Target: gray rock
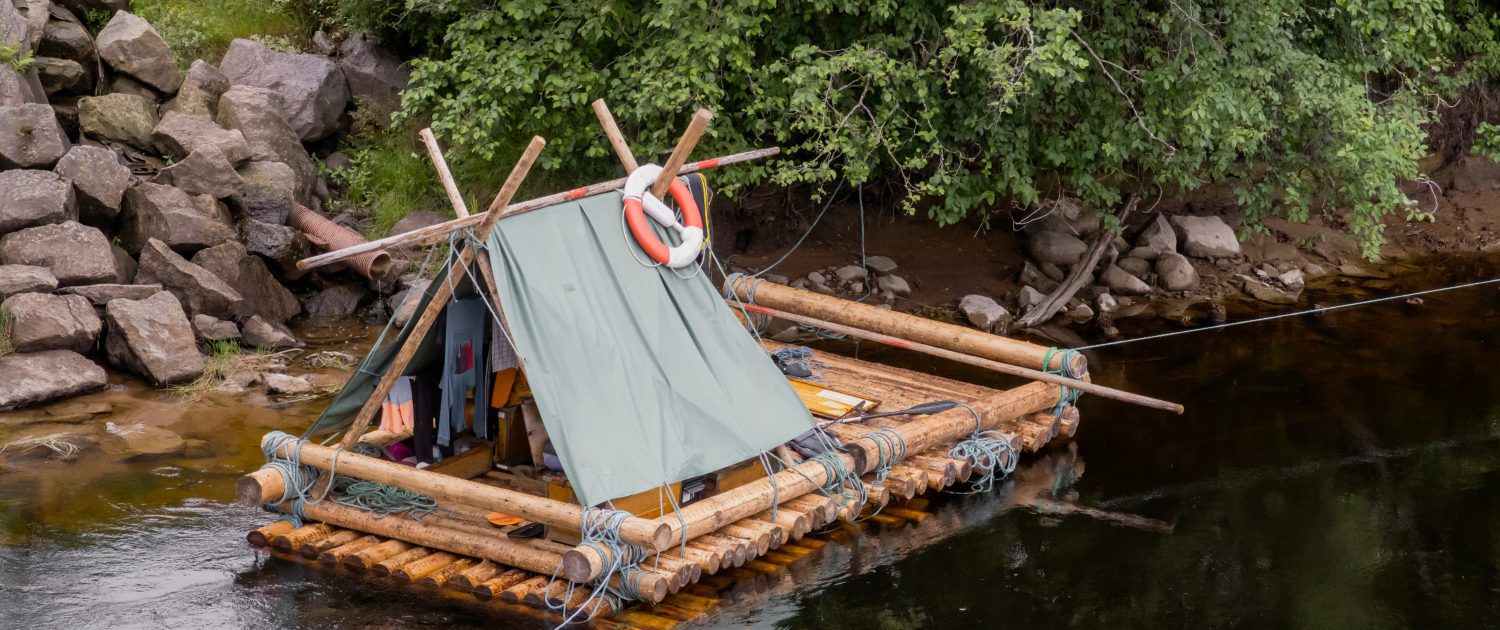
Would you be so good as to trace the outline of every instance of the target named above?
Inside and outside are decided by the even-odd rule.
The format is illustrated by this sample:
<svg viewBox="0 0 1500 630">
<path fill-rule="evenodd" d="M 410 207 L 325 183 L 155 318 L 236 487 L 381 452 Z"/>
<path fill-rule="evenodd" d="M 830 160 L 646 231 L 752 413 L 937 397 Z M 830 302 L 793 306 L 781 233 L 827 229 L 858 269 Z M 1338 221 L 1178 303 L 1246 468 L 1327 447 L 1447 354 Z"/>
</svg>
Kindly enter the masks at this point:
<svg viewBox="0 0 1500 630">
<path fill-rule="evenodd" d="M 248 163 L 239 169 L 242 185 L 241 191 L 232 196 L 228 200 L 239 216 L 274 225 L 284 225 L 288 219 L 296 196 L 297 176 L 289 166 L 279 162 L 256 161 Z"/>
<path fill-rule="evenodd" d="M 1066 273 L 1057 265 L 1050 263 L 1041 263 L 1038 267 L 1042 274 L 1054 281 L 1060 283 L 1066 278 Z"/>
<path fill-rule="evenodd" d="M 1300 293 L 1305 287 L 1305 279 L 1303 271 L 1297 268 L 1293 268 L 1277 276 L 1277 280 L 1284 286 L 1293 291 Z"/>
<path fill-rule="evenodd" d="M 280 323 L 268 320 L 257 315 L 251 317 L 244 325 L 242 341 L 250 346 L 268 350 L 276 350 L 300 347 L 304 345 L 290 330 Z"/>
<path fill-rule="evenodd" d="M 79 123 L 83 134 L 92 138 L 119 142 L 143 151 L 153 151 L 152 132 L 159 122 L 154 102 L 146 98 L 131 94 L 115 93 L 102 96 L 86 97 L 79 100 Z"/>
<path fill-rule="evenodd" d="M 161 170 L 154 181 L 161 184 L 170 185 L 180 189 L 191 195 L 205 194 L 217 199 L 227 198 L 240 192 L 244 184 L 243 179 L 217 145 L 205 144 L 195 149 L 183 159 Z"/>
<path fill-rule="evenodd" d="M 69 179 L 76 194 L 80 220 L 87 224 L 103 227 L 113 227 L 120 211 L 123 196 L 131 176 L 129 168 L 120 163 L 114 151 L 96 146 L 79 145 L 72 148 L 58 163 L 54 170 L 60 175 Z"/>
<path fill-rule="evenodd" d="M 36 293 L 22 293 L 9 297 L 0 305 L 9 315 L 9 338 L 18 352 L 33 352 L 49 350 L 72 350 L 78 352 L 87 352 L 95 346 L 102 328 L 98 315 L 87 299 L 77 296 Z"/>
<path fill-rule="evenodd" d="M 115 74 L 110 80 L 104 91 L 109 94 L 121 94 L 140 97 L 154 104 L 159 101 L 162 95 L 150 86 L 124 74 Z"/>
<path fill-rule="evenodd" d="M 235 85 L 220 98 L 217 121 L 223 128 L 240 130 L 251 147 L 255 161 L 280 162 L 290 167 L 295 175 L 294 197 L 303 204 L 311 206 L 320 177 L 317 168 L 283 113 L 286 109 L 279 94 L 265 89 Z"/>
<path fill-rule="evenodd" d="M 124 219 L 120 236 L 121 243 L 129 252 L 140 253 L 148 240 L 156 239 L 183 253 L 189 253 L 233 240 L 235 235 L 227 208 L 208 195 L 193 196 L 178 188 L 152 183 L 141 183 L 127 190 L 124 201 Z"/>
<path fill-rule="evenodd" d="M 398 328 L 404 328 L 415 314 L 423 296 L 430 285 L 430 279 L 421 279 L 407 289 L 393 296 L 389 302 L 393 313 L 392 320 L 393 325 Z"/>
<path fill-rule="evenodd" d="M 162 107 L 163 114 L 174 112 L 184 114 L 206 116 L 212 118 L 217 115 L 217 106 L 220 98 L 229 88 L 228 80 L 214 65 L 200 59 L 192 62 L 176 95 Z"/>
<path fill-rule="evenodd" d="M 1099 294 L 1095 301 L 1095 303 L 1100 313 L 1111 313 L 1119 308 L 1119 302 L 1110 294 L 1106 292 Z"/>
<path fill-rule="evenodd" d="M 840 281 L 846 284 L 857 281 L 863 281 L 866 277 L 866 271 L 863 267 L 856 265 L 847 265 L 836 270 L 835 275 Z"/>
<path fill-rule="evenodd" d="M 877 286 L 880 291 L 900 296 L 909 296 L 912 290 L 908 282 L 903 277 L 892 275 L 886 275 L 878 278 L 877 282 Z"/>
<path fill-rule="evenodd" d="M 818 284 L 823 284 L 828 280 L 823 272 L 815 271 L 808 274 L 806 277 L 809 283 Z"/>
<path fill-rule="evenodd" d="M 1070 266 L 1078 263 L 1087 252 L 1088 246 L 1081 240 L 1071 235 L 1055 231 L 1047 231 L 1035 234 L 1028 240 L 1026 245 L 1027 251 L 1031 258 L 1042 263 L 1050 263 L 1061 266 Z"/>
<path fill-rule="evenodd" d="M 97 35 L 96 44 L 100 58 L 117 72 L 129 75 L 161 92 L 170 94 L 176 92 L 182 81 L 182 76 L 178 68 L 175 56 L 168 45 L 147 21 L 125 11 L 119 11 Z"/>
<path fill-rule="evenodd" d="M 380 126 L 387 126 L 393 113 L 400 110 L 401 102 L 400 93 L 407 88 L 410 75 L 410 71 L 400 59 L 382 47 L 374 37 L 367 33 L 357 33 L 346 40 L 342 46 L 342 57 L 339 64 L 348 86 L 348 90 L 356 105 L 365 109 Z"/>
<path fill-rule="evenodd" d="M 1151 262 L 1140 258 L 1123 258 L 1116 263 L 1120 268 L 1134 276 L 1141 279 L 1146 279 L 1152 272 L 1153 266 Z"/>
<path fill-rule="evenodd" d="M 390 230 L 390 235 L 401 234 L 443 223 L 447 221 L 445 217 L 434 212 L 418 210 L 410 213 L 395 223 Z"/>
<path fill-rule="evenodd" d="M 60 127 L 67 138 L 81 137 L 78 119 L 78 97 L 68 96 L 59 96 L 51 100 L 49 104 Z"/>
<path fill-rule="evenodd" d="M 368 295 L 369 291 L 361 284 L 352 283 L 336 286 L 322 290 L 307 301 L 304 307 L 309 317 L 316 318 L 338 318 L 347 317 L 353 314 Z"/>
<path fill-rule="evenodd" d="M 1116 265 L 1109 265 L 1104 271 L 1100 279 L 1113 293 L 1121 295 L 1144 295 L 1149 294 L 1151 290 L 1149 286 L 1139 278 L 1127 272 Z"/>
<path fill-rule="evenodd" d="M 116 266 L 109 242 L 98 229 L 70 221 L 19 230 L 0 238 L 0 264 L 32 265 L 47 268 L 58 281 L 61 287 L 114 281 L 117 276 Z"/>
<path fill-rule="evenodd" d="M 25 265 L 0 265 L 0 301 L 16 294 L 36 292 L 41 293 L 50 293 L 57 288 L 58 282 L 47 268 Z"/>
<path fill-rule="evenodd" d="M 1096 233 L 1102 224 L 1097 212 L 1077 199 L 1069 197 L 1063 197 L 1043 202 L 1035 211 L 1039 216 L 1021 228 L 1028 234 L 1034 235 L 1046 232 L 1057 232 L 1078 237 L 1085 237 Z"/>
<path fill-rule="evenodd" d="M 0 382 L 6 385 L 0 388 L 0 410 L 9 410 L 33 405 L 103 389 L 107 383 L 107 375 L 104 369 L 77 353 L 65 349 L 41 352 L 0 356 Z"/>
<path fill-rule="evenodd" d="M 66 154 L 71 145 L 64 133 L 51 107 L 44 104 L 29 103 L 0 108 L 0 169 L 49 169 Z"/>
<path fill-rule="evenodd" d="M 304 252 L 298 230 L 288 226 L 266 223 L 247 217 L 238 224 L 238 233 L 248 252 L 274 262 L 280 269 L 292 269 Z"/>
<path fill-rule="evenodd" d="M 1169 221 L 1180 232 L 1182 253 L 1193 257 L 1210 259 L 1225 258 L 1240 258 L 1242 254 L 1240 245 L 1232 229 L 1218 216 L 1174 216 Z"/>
<path fill-rule="evenodd" d="M 1288 305 L 1297 303 L 1301 290 L 1295 291 L 1282 289 L 1241 274 L 1237 274 L 1234 279 L 1245 293 L 1254 299 L 1271 304 Z"/>
<path fill-rule="evenodd" d="M 1479 155 L 1465 155 L 1455 161 L 1449 169 L 1452 176 L 1452 183 L 1450 190 L 1457 192 L 1477 192 L 1494 189 L 1500 185 L 1500 166 L 1486 157 Z"/>
<path fill-rule="evenodd" d="M 78 210 L 74 190 L 69 180 L 49 171 L 31 170 L 13 170 L 0 172 L 0 235 L 20 229 L 78 219 Z"/>
<path fill-rule="evenodd" d="M 271 372 L 262 374 L 269 394 L 277 395 L 299 395 L 309 393 L 312 389 L 312 385 L 308 380 L 290 375 Z"/>
<path fill-rule="evenodd" d="M 141 283 L 158 283 L 174 295 L 190 314 L 206 314 L 223 319 L 231 319 L 239 313 L 243 297 L 223 280 L 207 270 L 186 260 L 159 240 L 150 239 L 142 252 L 136 282 Z"/>
<path fill-rule="evenodd" d="M 281 323 L 301 312 L 301 305 L 294 295 L 276 280 L 260 257 L 249 255 L 244 246 L 236 241 L 199 251 L 191 261 L 222 279 L 244 298 L 239 311 L 239 316 L 258 315 L 270 321 Z"/>
<path fill-rule="evenodd" d="M 207 116 L 174 112 L 169 112 L 160 121 L 152 133 L 153 142 L 157 150 L 167 157 L 179 160 L 186 158 L 192 152 L 207 146 L 216 146 L 226 160 L 235 165 L 243 164 L 252 157 L 251 149 L 240 130 L 225 130 Z"/>
<path fill-rule="evenodd" d="M 116 273 L 115 281 L 120 284 L 128 284 L 133 283 L 137 268 L 137 264 L 132 255 L 117 244 L 111 243 L 111 249 L 115 263 Z"/>
<path fill-rule="evenodd" d="M 93 39 L 82 25 L 62 20 L 50 20 L 44 28 L 42 39 L 36 52 L 38 56 L 52 57 L 71 60 L 86 68 L 96 68 L 96 50 Z"/>
<path fill-rule="evenodd" d="M 244 85 L 263 88 L 279 93 L 286 105 L 286 118 L 302 141 L 312 141 L 326 137 L 336 130 L 339 118 L 349 101 L 349 89 L 341 70 L 330 59 L 318 55 L 281 52 L 247 39 L 237 39 L 232 42 L 221 63 L 221 70 L 232 85 Z"/>
<path fill-rule="evenodd" d="M 998 327 L 1002 329 L 1013 320 L 1013 316 L 1002 306 L 990 297 L 976 294 L 971 294 L 962 298 L 959 303 L 959 309 L 972 325 L 987 332 L 993 332 Z"/>
<path fill-rule="evenodd" d="M 1047 274 L 1043 272 L 1035 265 L 1028 260 L 1023 263 L 1023 268 L 1019 278 L 1020 283 L 1026 286 L 1034 287 L 1043 292 L 1049 293 L 1055 290 L 1059 286 L 1059 282 Z"/>
<path fill-rule="evenodd" d="M 339 45 L 335 38 L 328 33 L 322 30 L 318 30 L 313 34 L 312 43 L 315 51 L 319 54 L 330 57 L 335 56 L 339 50 Z"/>
<path fill-rule="evenodd" d="M 93 74 L 76 61 L 51 57 L 36 57 L 33 66 L 47 96 L 87 94 L 93 83 Z"/>
<path fill-rule="evenodd" d="M 106 422 L 106 431 L 113 439 L 105 444 L 106 451 L 119 456 L 123 462 L 144 462 L 181 456 L 187 448 L 187 442 L 178 434 L 169 430 L 140 423 L 136 423 L 122 426 L 112 422 Z"/>
<path fill-rule="evenodd" d="M 887 275 L 894 272 L 897 268 L 897 264 L 893 260 L 888 257 L 882 256 L 868 256 L 865 260 L 865 266 L 872 272 L 878 275 Z"/>
<path fill-rule="evenodd" d="M 1094 318 L 1094 311 L 1087 304 L 1079 302 L 1069 307 L 1066 313 L 1066 317 L 1079 322 L 1085 322 Z"/>
<path fill-rule="evenodd" d="M 239 340 L 240 332 L 237 326 L 231 321 L 222 320 L 208 315 L 200 314 L 192 316 L 191 322 L 196 338 L 201 342 L 232 340 Z"/>
<path fill-rule="evenodd" d="M 160 284 L 97 284 L 70 287 L 66 287 L 58 290 L 59 294 L 80 296 L 86 299 L 94 306 L 104 306 L 114 299 L 124 299 L 139 300 L 147 298 L 165 289 Z"/>
<path fill-rule="evenodd" d="M 1155 264 L 1155 268 L 1160 286 L 1169 291 L 1191 291 L 1197 289 L 1200 283 L 1199 275 L 1188 259 L 1180 254 L 1173 252 L 1167 252 L 1158 257 Z"/>
<path fill-rule="evenodd" d="M 29 103 L 46 104 L 47 98 L 34 69 L 29 68 L 21 72 L 17 72 L 8 64 L 0 64 L 0 107 L 16 106 Z"/>
<path fill-rule="evenodd" d="M 105 346 L 110 363 L 146 377 L 158 385 L 164 385 L 191 380 L 199 376 L 205 368 L 204 360 L 197 347 L 192 328 L 180 302 L 172 293 L 163 290 L 144 300 L 115 299 L 105 306 L 108 329 Z"/>
<path fill-rule="evenodd" d="M 1046 295 L 1029 286 L 1023 286 L 1017 294 L 1017 304 L 1020 311 L 1025 312 L 1029 311 L 1046 299 Z"/>
<path fill-rule="evenodd" d="M 344 151 L 335 151 L 323 159 L 323 165 L 325 170 L 331 173 L 337 173 L 344 170 L 352 165 L 352 160 Z"/>
<path fill-rule="evenodd" d="M 1125 254 L 1130 258 L 1137 258 L 1148 261 L 1154 261 L 1163 252 L 1154 248 L 1142 247 L 1133 247 Z"/>
<path fill-rule="evenodd" d="M 1144 248 L 1158 255 L 1164 252 L 1177 252 L 1177 239 L 1176 232 L 1163 214 L 1157 213 L 1147 227 L 1137 238 L 1135 244 L 1137 248 Z M 1140 257 L 1150 260 L 1154 259 L 1156 255 Z"/>
</svg>

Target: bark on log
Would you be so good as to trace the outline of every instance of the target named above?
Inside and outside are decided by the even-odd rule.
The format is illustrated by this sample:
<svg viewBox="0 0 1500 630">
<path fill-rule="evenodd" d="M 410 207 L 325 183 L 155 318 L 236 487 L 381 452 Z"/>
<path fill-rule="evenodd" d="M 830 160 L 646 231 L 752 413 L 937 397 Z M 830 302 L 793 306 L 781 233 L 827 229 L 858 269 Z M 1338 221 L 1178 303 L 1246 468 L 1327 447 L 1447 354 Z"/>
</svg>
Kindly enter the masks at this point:
<svg viewBox="0 0 1500 630">
<path fill-rule="evenodd" d="M 412 545 L 401 540 L 391 539 L 346 557 L 343 564 L 348 569 L 357 573 L 364 573 L 368 571 L 375 565 L 386 560 L 411 549 Z"/>
<path fill-rule="evenodd" d="M 1118 236 L 1113 230 L 1101 228 L 1088 249 L 1082 262 L 1073 266 L 1069 274 L 1060 285 L 1041 302 L 1025 313 L 1015 323 L 1023 328 L 1034 326 L 1045 322 L 1061 311 L 1077 292 L 1092 281 L 1094 272 L 1109 244 Z M 1123 209 L 1119 212 L 1117 225 L 1123 225 L 1139 203 L 1139 195 L 1132 193 Z"/>
</svg>

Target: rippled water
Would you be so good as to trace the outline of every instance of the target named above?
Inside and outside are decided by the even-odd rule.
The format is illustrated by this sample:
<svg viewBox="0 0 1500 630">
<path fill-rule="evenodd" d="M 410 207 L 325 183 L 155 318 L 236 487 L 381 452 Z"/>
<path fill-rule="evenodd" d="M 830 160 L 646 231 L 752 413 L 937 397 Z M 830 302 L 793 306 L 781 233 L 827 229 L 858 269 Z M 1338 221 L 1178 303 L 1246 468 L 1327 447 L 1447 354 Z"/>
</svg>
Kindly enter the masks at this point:
<svg viewBox="0 0 1500 630">
<path fill-rule="evenodd" d="M 1011 487 L 987 496 L 941 499 L 933 520 L 829 546 L 782 577 L 747 586 L 700 625 L 817 628 L 996 627 L 1002 624 L 1124 626 L 1482 627 L 1500 625 L 1500 377 L 1491 367 L 1500 334 L 1500 292 L 1486 288 L 1427 297 L 1424 306 L 1393 304 L 1102 350 L 1092 356 L 1096 381 L 1184 402 L 1190 412 L 1178 417 L 1085 398 L 1077 452 L 1087 472 L 1062 494 L 1086 506 L 1176 523 L 1168 535 L 1081 516 L 1055 517 L 1012 507 Z M 265 515 L 229 505 L 236 476 L 258 464 L 257 437 L 270 428 L 304 427 L 316 409 L 218 405 L 211 401 L 183 409 L 155 394 L 133 390 L 111 393 L 138 402 L 116 408 L 213 444 L 203 457 L 138 464 L 46 464 L 0 475 L 0 627 L 118 628 L 123 627 L 376 627 L 424 624 L 476 627 L 543 626 L 536 619 L 499 617 L 454 598 L 432 601 L 258 554 L 242 541 L 245 531 L 266 521 Z M 1421 286 L 1481 277 L 1493 271 L 1470 266 L 1420 277 Z M 985 377 L 891 352 L 880 358 L 974 379 Z"/>
</svg>

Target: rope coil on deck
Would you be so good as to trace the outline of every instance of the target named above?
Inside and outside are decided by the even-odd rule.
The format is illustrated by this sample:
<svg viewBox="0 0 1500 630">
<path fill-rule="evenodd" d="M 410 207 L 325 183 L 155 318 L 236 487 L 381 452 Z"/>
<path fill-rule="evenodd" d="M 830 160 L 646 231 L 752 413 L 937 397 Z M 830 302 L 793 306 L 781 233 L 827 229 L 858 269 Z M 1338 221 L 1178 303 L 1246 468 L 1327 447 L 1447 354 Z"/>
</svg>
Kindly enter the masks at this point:
<svg viewBox="0 0 1500 630">
<path fill-rule="evenodd" d="M 407 513 L 417 520 L 440 509 L 435 498 L 405 489 L 337 474 L 338 454 L 343 451 L 336 449 L 329 473 L 333 480 L 316 499 L 311 494 L 322 473 L 315 467 L 300 465 L 301 446 L 309 441 L 280 431 L 272 431 L 263 442 L 262 450 L 268 462 L 261 467 L 274 470 L 281 475 L 284 486 L 283 496 L 275 502 L 261 506 L 268 512 L 279 513 L 278 505 L 291 502 L 291 513 L 281 517 L 299 527 L 306 522 L 304 505 L 326 500 L 336 491 L 333 502 L 373 513 L 379 518 L 395 514 Z M 372 444 L 358 443 L 353 450 L 357 454 L 380 458 L 384 456 L 383 449 Z M 291 457 L 282 457 L 277 454 L 285 450 Z"/>
</svg>

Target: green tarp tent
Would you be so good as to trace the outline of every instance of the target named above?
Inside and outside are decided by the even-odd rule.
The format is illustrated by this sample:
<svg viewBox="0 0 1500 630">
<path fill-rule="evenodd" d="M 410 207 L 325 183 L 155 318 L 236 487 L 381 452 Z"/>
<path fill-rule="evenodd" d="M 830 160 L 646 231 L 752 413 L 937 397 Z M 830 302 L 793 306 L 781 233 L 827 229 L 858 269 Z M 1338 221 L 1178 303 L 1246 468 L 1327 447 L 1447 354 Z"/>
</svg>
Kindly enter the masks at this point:
<svg viewBox="0 0 1500 630">
<path fill-rule="evenodd" d="M 621 194 L 611 192 L 501 220 L 487 243 L 507 323 L 551 440 L 581 501 L 596 504 L 709 472 L 763 453 L 813 427 L 812 417 L 789 384 L 727 307 L 707 277 L 692 268 L 676 271 L 641 264 L 645 259 L 624 227 Z M 315 427 L 317 433 L 342 428 L 369 393 L 394 351 L 374 351 Z"/>
</svg>

